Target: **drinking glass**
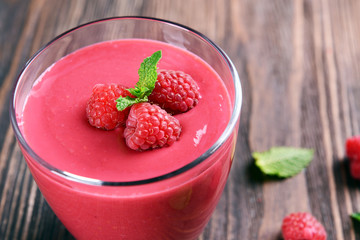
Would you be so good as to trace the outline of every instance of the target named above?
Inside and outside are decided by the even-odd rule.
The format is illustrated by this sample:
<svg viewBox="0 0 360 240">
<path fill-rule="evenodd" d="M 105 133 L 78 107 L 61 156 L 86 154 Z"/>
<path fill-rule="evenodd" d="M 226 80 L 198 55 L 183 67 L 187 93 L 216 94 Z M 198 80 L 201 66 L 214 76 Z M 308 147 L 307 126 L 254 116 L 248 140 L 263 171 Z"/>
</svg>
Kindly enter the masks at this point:
<svg viewBox="0 0 360 240">
<path fill-rule="evenodd" d="M 242 94 L 239 76 L 231 60 L 221 49 L 204 35 L 186 26 L 160 19 L 137 17 L 117 17 L 102 19 L 79 26 L 60 35 L 40 49 L 27 63 L 18 78 L 13 93 L 10 109 L 11 122 L 18 142 L 31 173 L 45 199 L 56 215 L 76 239 L 182 239 L 195 239 L 202 233 L 216 206 L 224 188 L 233 160 L 236 143 L 242 98 Z M 187 165 L 168 173 L 151 178 L 124 182 L 115 182 L 81 176 L 55 167 L 36 153 L 29 145 L 23 134 L 20 122 L 25 103 L 34 83 L 46 70 L 63 57 L 81 48 L 104 41 L 116 40 L 118 39 L 144 39 L 160 41 L 189 51 L 200 57 L 212 67 L 222 80 L 229 94 L 231 105 L 231 117 L 225 129 L 213 145 L 199 157 L 192 159 Z"/>
</svg>

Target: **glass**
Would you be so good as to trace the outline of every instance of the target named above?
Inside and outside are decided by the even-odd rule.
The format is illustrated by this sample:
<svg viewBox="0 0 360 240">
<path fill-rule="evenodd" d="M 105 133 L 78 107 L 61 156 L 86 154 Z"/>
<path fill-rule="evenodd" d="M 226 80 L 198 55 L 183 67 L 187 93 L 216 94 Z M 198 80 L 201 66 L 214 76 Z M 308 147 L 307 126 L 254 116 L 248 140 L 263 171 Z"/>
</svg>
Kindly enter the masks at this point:
<svg viewBox="0 0 360 240">
<path fill-rule="evenodd" d="M 75 238 L 83 239 L 195 239 L 201 234 L 217 204 L 226 182 L 231 166 L 235 149 L 242 98 L 240 80 L 237 72 L 232 62 L 224 52 L 204 35 L 185 26 L 160 19 L 137 17 L 117 17 L 97 21 L 82 25 L 59 36 L 45 46 L 28 61 L 17 80 L 11 103 L 10 113 L 11 121 L 15 134 L 28 166 L 40 190 L 53 211 Z M 193 160 L 187 165 L 169 173 L 152 178 L 126 182 L 113 182 L 81 176 L 56 168 L 40 157 L 29 146 L 21 131 L 19 123 L 27 97 L 34 83 L 46 69 L 63 57 L 81 48 L 104 41 L 129 38 L 148 39 L 164 42 L 190 51 L 204 60 L 216 71 L 223 81 L 229 93 L 232 107 L 230 120 L 226 128 L 220 137 L 204 154 Z"/>
</svg>

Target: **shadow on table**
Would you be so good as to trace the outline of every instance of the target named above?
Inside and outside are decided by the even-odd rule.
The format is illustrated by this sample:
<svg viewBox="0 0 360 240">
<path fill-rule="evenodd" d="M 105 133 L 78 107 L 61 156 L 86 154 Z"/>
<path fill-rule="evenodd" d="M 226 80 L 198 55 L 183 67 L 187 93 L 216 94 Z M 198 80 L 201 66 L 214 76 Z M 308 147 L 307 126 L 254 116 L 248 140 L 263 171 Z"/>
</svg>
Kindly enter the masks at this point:
<svg viewBox="0 0 360 240">
<path fill-rule="evenodd" d="M 355 179 L 351 176 L 350 169 L 350 164 L 349 159 L 345 157 L 346 158 L 342 158 L 334 159 L 333 169 L 333 173 L 335 177 L 335 181 L 337 186 L 339 189 L 347 187 L 350 191 L 350 198 L 353 198 L 353 201 L 356 199 L 355 192 L 358 191 L 360 184 L 360 180 Z M 351 228 L 351 224 L 356 235 L 356 239 L 360 239 L 360 221 L 355 219 L 349 215 L 349 219 L 345 220 L 343 224 L 349 224 L 348 228 Z M 353 208 L 353 213 L 360 213 L 360 209 L 356 209 L 356 205 L 354 210 Z"/>
<path fill-rule="evenodd" d="M 274 181 L 281 181 L 286 179 L 284 178 L 264 174 L 255 164 L 255 160 L 253 158 L 252 161 L 250 161 L 247 167 L 247 174 L 248 180 L 253 182 L 261 184 L 265 182 Z"/>
</svg>

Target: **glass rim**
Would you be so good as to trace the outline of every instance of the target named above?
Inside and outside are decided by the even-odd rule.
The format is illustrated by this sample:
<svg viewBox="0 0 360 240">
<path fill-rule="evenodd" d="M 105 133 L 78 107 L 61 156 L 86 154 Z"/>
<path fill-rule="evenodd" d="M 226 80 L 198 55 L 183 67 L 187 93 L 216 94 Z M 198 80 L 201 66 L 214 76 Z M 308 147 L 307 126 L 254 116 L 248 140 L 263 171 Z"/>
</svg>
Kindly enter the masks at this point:
<svg viewBox="0 0 360 240">
<path fill-rule="evenodd" d="M 203 162 L 219 149 L 225 141 L 229 138 L 239 119 L 242 102 L 242 90 L 239 76 L 233 63 L 223 50 L 219 47 L 207 37 L 201 33 L 184 25 L 170 21 L 158 18 L 138 16 L 121 16 L 117 17 L 113 17 L 100 19 L 82 24 L 68 30 L 58 35 L 42 47 L 34 54 L 30 58 L 20 72 L 14 84 L 10 101 L 10 121 L 14 130 L 15 135 L 19 143 L 32 158 L 41 165 L 54 174 L 72 181 L 89 185 L 98 186 L 131 186 L 140 185 L 157 182 L 174 177 L 191 169 Z M 29 145 L 21 132 L 16 118 L 15 107 L 15 99 L 18 87 L 24 73 L 36 57 L 42 53 L 46 48 L 61 38 L 75 31 L 84 27 L 102 22 L 117 20 L 124 20 L 128 20 L 132 19 L 137 20 L 147 20 L 161 22 L 167 24 L 173 25 L 196 35 L 214 48 L 221 56 L 226 63 L 231 73 L 235 90 L 234 103 L 230 119 L 225 129 L 221 135 L 211 147 L 206 150 L 203 154 L 189 163 L 177 169 L 159 176 L 133 181 L 103 181 L 99 179 L 86 177 L 61 170 L 53 166 L 40 157 Z"/>
</svg>

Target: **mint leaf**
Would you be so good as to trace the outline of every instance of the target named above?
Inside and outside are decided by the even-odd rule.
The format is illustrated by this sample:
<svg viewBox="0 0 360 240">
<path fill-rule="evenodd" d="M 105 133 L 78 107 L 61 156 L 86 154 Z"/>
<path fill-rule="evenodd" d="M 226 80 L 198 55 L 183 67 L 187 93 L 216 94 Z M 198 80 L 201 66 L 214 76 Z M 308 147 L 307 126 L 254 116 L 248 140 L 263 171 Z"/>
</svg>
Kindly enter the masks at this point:
<svg viewBox="0 0 360 240">
<path fill-rule="evenodd" d="M 286 178 L 291 177 L 297 174 L 309 164 L 313 158 L 314 150 L 312 149 L 299 148 L 289 147 L 272 147 L 269 151 L 261 152 L 254 152 L 252 155 L 255 160 L 255 164 L 262 170 L 262 172 L 268 175 L 274 175 L 279 177 Z"/>
<path fill-rule="evenodd" d="M 117 102 L 116 106 L 119 111 L 122 111 L 128 107 L 129 107 L 135 104 L 136 103 L 149 101 L 148 100 L 147 96 L 143 97 L 145 98 L 132 98 L 128 96 L 124 97 L 121 97 L 121 96 L 115 101 Z"/>
<path fill-rule="evenodd" d="M 140 66 L 139 71 L 138 69 L 139 80 L 136 84 L 135 88 L 131 89 L 128 89 L 133 95 L 139 98 L 143 98 L 145 96 L 149 96 L 154 88 L 155 87 L 155 83 L 157 79 L 157 64 L 160 59 L 162 55 L 162 51 L 157 51 L 143 61 Z"/>
<path fill-rule="evenodd" d="M 142 62 L 138 71 L 139 79 L 134 88 L 126 89 L 137 98 L 125 97 L 120 97 L 116 100 L 117 104 L 117 110 L 121 111 L 130 106 L 136 103 L 140 102 L 144 102 L 148 101 L 147 95 L 148 97 L 153 90 L 155 86 L 157 79 L 157 65 L 162 56 L 161 50 L 154 53 L 149 57 L 145 58 L 143 62 Z"/>
<path fill-rule="evenodd" d="M 359 221 L 360 223 L 360 213 L 352 213 L 350 216 L 355 220 Z"/>
</svg>

